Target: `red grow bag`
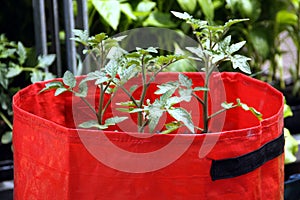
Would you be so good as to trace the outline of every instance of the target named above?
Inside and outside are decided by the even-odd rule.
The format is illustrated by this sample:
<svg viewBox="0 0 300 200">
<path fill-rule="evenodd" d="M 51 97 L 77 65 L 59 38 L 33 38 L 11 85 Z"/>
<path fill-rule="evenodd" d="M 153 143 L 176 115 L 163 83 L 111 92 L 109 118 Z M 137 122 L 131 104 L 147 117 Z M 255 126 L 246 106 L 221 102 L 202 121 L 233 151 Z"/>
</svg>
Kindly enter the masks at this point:
<svg viewBox="0 0 300 200">
<path fill-rule="evenodd" d="M 14 115 L 13 143 L 14 147 L 15 183 L 14 196 L 16 200 L 37 199 L 45 200 L 64 199 L 80 200 L 105 199 L 150 199 L 211 199 L 215 200 L 233 199 L 270 200 L 283 199 L 283 176 L 284 159 L 283 155 L 284 139 L 282 134 L 283 124 L 283 97 L 280 93 L 267 84 L 238 73 L 224 73 L 213 75 L 223 81 L 211 83 L 210 111 L 219 109 L 219 104 L 214 108 L 213 103 L 224 101 L 221 97 L 226 97 L 226 102 L 233 102 L 237 98 L 263 112 L 263 120 L 259 121 L 250 113 L 238 108 L 232 109 L 214 119 L 211 123 L 211 130 L 218 131 L 207 134 L 180 134 L 176 133 L 164 135 L 158 134 L 146 134 L 135 133 L 130 120 L 122 122 L 108 131 L 89 130 L 76 128 L 76 124 L 91 117 L 78 97 L 74 98 L 68 93 L 54 98 L 53 91 L 38 94 L 46 82 L 35 83 L 15 94 L 13 101 Z M 191 113 L 197 121 L 201 116 L 201 109 L 197 108 L 197 104 L 191 102 L 182 106 L 192 109 Z M 202 85 L 201 73 L 186 73 L 196 85 Z M 158 81 L 177 79 L 177 73 L 164 73 L 157 77 Z M 219 83 L 224 91 L 212 89 L 217 87 Z M 107 115 L 115 115 L 114 107 Z M 129 132 L 123 132 L 127 127 Z M 152 98 L 150 93 L 147 98 Z"/>
</svg>

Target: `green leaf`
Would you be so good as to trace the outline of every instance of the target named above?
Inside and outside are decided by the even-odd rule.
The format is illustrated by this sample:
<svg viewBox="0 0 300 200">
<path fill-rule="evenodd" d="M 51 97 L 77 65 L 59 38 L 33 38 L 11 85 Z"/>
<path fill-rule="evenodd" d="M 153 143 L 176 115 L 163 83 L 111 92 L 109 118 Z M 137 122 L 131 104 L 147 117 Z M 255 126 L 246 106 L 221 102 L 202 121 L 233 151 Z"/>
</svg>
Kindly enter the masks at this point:
<svg viewBox="0 0 300 200">
<path fill-rule="evenodd" d="M 129 113 L 139 113 L 139 112 L 143 112 L 146 110 L 145 108 L 143 109 L 143 108 L 129 108 L 129 109 L 127 109 L 129 111 Z M 149 109 L 147 108 L 147 109 Z M 126 111 L 126 112 L 128 112 Z"/>
<path fill-rule="evenodd" d="M 262 118 L 262 114 L 254 108 L 253 107 L 249 107 L 249 110 L 260 120 L 264 119 Z"/>
<path fill-rule="evenodd" d="M 56 55 L 52 54 L 47 54 L 49 55 L 38 56 L 38 67 L 45 68 L 49 66 L 54 62 Z"/>
<path fill-rule="evenodd" d="M 1 58 L 6 58 L 14 56 L 13 55 L 16 51 L 16 49 L 5 49 L 1 52 L 0 57 Z"/>
<path fill-rule="evenodd" d="M 168 13 L 164 13 L 157 10 L 154 10 L 156 11 L 150 13 L 149 17 L 143 22 L 143 26 L 151 26 L 167 28 L 171 28 L 176 27 L 176 25 L 170 18 L 170 14 Z"/>
<path fill-rule="evenodd" d="M 70 38 L 70 39 L 78 42 L 86 46 L 88 45 L 89 38 L 88 31 L 86 30 L 82 30 L 74 29 L 73 32 L 75 37 L 74 38 Z"/>
<path fill-rule="evenodd" d="M 106 39 L 107 39 L 107 35 L 104 33 L 101 33 L 97 34 L 89 39 L 89 43 L 92 44 L 96 45 L 96 46 L 101 43 Z"/>
<path fill-rule="evenodd" d="M 238 54 L 230 58 L 231 61 L 234 69 L 240 68 L 239 69 L 243 72 L 248 74 L 252 74 L 251 73 L 250 67 L 248 61 L 251 60 L 251 59 L 242 55 L 238 55 Z"/>
<path fill-rule="evenodd" d="M 233 108 L 233 103 L 231 103 L 223 102 L 221 105 L 223 108 L 227 110 Z"/>
<path fill-rule="evenodd" d="M 63 80 L 64 84 L 70 87 L 70 88 L 74 88 L 76 85 L 76 81 L 75 77 L 72 72 L 68 71 L 66 71 L 63 76 Z"/>
<path fill-rule="evenodd" d="M 237 5 L 238 8 L 242 17 L 245 18 L 249 18 L 254 22 L 260 17 L 261 13 L 261 1 L 259 0 L 239 0 L 238 4 Z"/>
<path fill-rule="evenodd" d="M 227 29 L 228 29 L 233 25 L 237 23 L 244 22 L 244 21 L 248 21 L 250 19 L 232 19 L 234 20 L 230 19 L 229 21 L 225 23 L 224 28 Z"/>
<path fill-rule="evenodd" d="M 3 88 L 7 89 L 8 87 L 8 78 L 6 76 L 8 70 L 7 69 L 6 64 L 0 62 L 0 83 L 3 87 Z"/>
<path fill-rule="evenodd" d="M 127 119 L 129 117 L 120 117 L 116 116 L 116 117 L 109 118 L 105 120 L 105 126 L 107 126 L 114 125 L 123 121 Z"/>
<path fill-rule="evenodd" d="M 63 87 L 63 86 L 62 82 L 54 81 L 52 82 L 50 82 L 45 84 L 45 88 L 44 88 L 38 93 L 41 93 L 48 90 L 55 89 Z"/>
<path fill-rule="evenodd" d="M 182 13 L 175 11 L 171 11 L 172 14 L 176 17 L 180 19 L 187 20 L 192 18 L 192 16 L 187 13 L 186 12 Z"/>
<path fill-rule="evenodd" d="M 289 105 L 286 104 L 286 100 L 284 98 L 284 118 L 288 117 L 293 116 L 293 113 Z"/>
<path fill-rule="evenodd" d="M 58 88 L 57 88 L 55 92 L 54 96 L 57 96 L 65 92 L 70 91 L 66 88 L 62 87 Z"/>
<path fill-rule="evenodd" d="M 158 106 L 154 105 L 153 105 L 149 107 L 149 131 L 152 133 L 155 129 L 160 119 L 164 112 L 165 111 Z"/>
<path fill-rule="evenodd" d="M 284 129 L 285 144 L 284 149 L 285 155 L 285 159 L 284 163 L 286 164 L 294 162 L 297 160 L 296 155 L 298 151 L 298 143 L 296 139 L 291 135 L 289 130 L 285 128 Z"/>
<path fill-rule="evenodd" d="M 11 62 L 9 65 L 8 71 L 6 75 L 6 78 L 10 78 L 14 77 L 18 75 L 22 72 L 23 68 L 18 65 L 15 64 Z"/>
<path fill-rule="evenodd" d="M 138 72 L 137 69 L 136 65 L 133 65 L 129 66 L 129 67 L 125 69 L 121 69 L 118 73 L 118 75 L 120 76 L 120 80 L 122 81 L 122 83 L 128 82 L 127 81 L 136 76 Z"/>
<path fill-rule="evenodd" d="M 4 133 L 1 138 L 1 143 L 4 144 L 8 144 L 12 142 L 12 131 L 8 131 Z"/>
<path fill-rule="evenodd" d="M 42 71 L 38 70 L 34 70 L 31 74 L 30 72 L 31 79 L 30 79 L 32 83 L 38 82 L 43 80 L 44 73 Z"/>
<path fill-rule="evenodd" d="M 176 108 L 172 109 L 168 109 L 167 111 L 172 117 L 178 121 L 184 122 L 183 123 L 192 133 L 196 132 L 194 130 L 194 126 L 192 121 L 191 116 L 185 109 L 181 108 Z"/>
<path fill-rule="evenodd" d="M 281 25 L 289 25 L 296 26 L 297 24 L 298 18 L 296 14 L 297 13 L 293 13 L 290 11 L 286 10 L 282 10 L 278 12 L 276 16 L 276 22 Z"/>
<path fill-rule="evenodd" d="M 235 100 L 237 101 L 237 106 L 241 107 L 243 109 L 246 111 L 251 111 L 253 115 L 254 114 L 259 120 L 262 120 L 262 114 L 254 108 L 252 107 L 250 107 L 246 104 L 241 102 L 240 99 Z"/>
<path fill-rule="evenodd" d="M 175 96 L 171 97 L 166 99 L 166 107 L 169 108 L 170 108 L 174 105 L 181 102 L 183 99 L 183 98 Z"/>
<path fill-rule="evenodd" d="M 139 1 L 141 2 L 137 5 L 136 10 L 138 12 L 150 13 L 152 10 L 153 9 L 155 8 L 156 4 L 155 2 L 149 1 Z"/>
<path fill-rule="evenodd" d="M 99 85 L 103 83 L 108 82 L 110 79 L 108 77 L 104 76 L 99 78 L 95 81 L 95 85 Z"/>
<path fill-rule="evenodd" d="M 229 53 L 229 47 L 231 40 L 231 35 L 228 36 L 221 41 L 220 41 L 219 45 L 219 49 L 221 49 L 221 52 L 228 53 Z"/>
<path fill-rule="evenodd" d="M 19 60 L 20 65 L 23 65 L 24 64 L 27 57 L 25 48 L 21 42 L 18 42 L 18 46 L 17 53 L 19 56 L 18 60 Z"/>
<path fill-rule="evenodd" d="M 229 54 L 232 54 L 236 52 L 242 48 L 246 43 L 246 41 L 242 41 L 235 44 L 232 44 L 229 49 Z"/>
<path fill-rule="evenodd" d="M 121 6 L 119 1 L 115 0 L 92 0 L 92 3 L 98 12 L 107 23 L 116 31 L 119 24 L 121 13 Z"/>
<path fill-rule="evenodd" d="M 256 52 L 260 55 L 265 59 L 267 58 L 270 52 L 270 47 L 269 42 L 268 42 L 270 38 L 269 29 L 261 26 L 256 26 L 251 30 L 249 32 L 249 37 L 252 44 Z"/>
<path fill-rule="evenodd" d="M 162 131 L 160 134 L 168 134 L 176 130 L 181 126 L 180 122 L 177 122 L 175 121 L 167 124 L 165 124 L 166 130 Z"/>
<path fill-rule="evenodd" d="M 129 18 L 133 20 L 136 20 L 137 18 L 134 14 L 132 9 L 131 4 L 127 3 L 121 3 L 121 11 Z"/>
<path fill-rule="evenodd" d="M 79 92 L 77 92 L 76 91 L 75 96 L 83 97 L 86 97 L 88 92 L 88 86 L 86 82 L 82 82 L 84 83 L 79 84 Z"/>
<path fill-rule="evenodd" d="M 91 72 L 87 74 L 87 76 L 79 83 L 82 84 L 84 82 L 93 81 L 102 77 L 105 76 L 105 73 L 101 72 L 98 70 L 97 71 Z"/>
<path fill-rule="evenodd" d="M 99 123 L 95 120 L 89 120 L 91 121 L 87 121 L 80 124 L 79 127 L 84 128 L 92 128 L 105 129 L 109 127 L 105 125 L 99 125 Z"/>
<path fill-rule="evenodd" d="M 148 53 L 156 53 L 154 54 L 158 53 L 158 52 L 157 48 L 153 47 L 147 47 L 149 48 L 145 49 Z"/>
<path fill-rule="evenodd" d="M 170 98 L 170 97 L 174 94 L 175 90 L 170 90 L 161 95 L 159 101 L 161 105 L 165 104 Z"/>
<path fill-rule="evenodd" d="M 195 0 L 177 0 L 178 3 L 183 11 L 185 11 L 189 13 L 193 13 L 196 7 L 197 3 L 197 1 Z"/>
<path fill-rule="evenodd" d="M 187 50 L 195 54 L 196 55 L 202 60 L 204 56 L 202 49 L 199 47 L 186 47 Z"/>
<path fill-rule="evenodd" d="M 178 82 L 169 82 L 161 85 L 157 85 L 158 88 L 159 89 L 155 91 L 154 94 L 164 94 L 169 91 L 172 90 L 170 91 L 174 91 L 173 94 L 175 91 L 179 86 Z"/>
<path fill-rule="evenodd" d="M 205 16 L 208 21 L 213 21 L 214 17 L 214 7 L 212 1 L 213 0 L 198 0 L 199 6 L 200 4 L 201 9 Z"/>
<path fill-rule="evenodd" d="M 291 4 L 292 3 L 294 8 L 297 10 L 299 9 L 299 0 L 291 0 Z"/>
<path fill-rule="evenodd" d="M 55 75 L 49 72 L 45 72 L 44 75 L 44 80 L 51 80 L 55 78 Z"/>
<path fill-rule="evenodd" d="M 113 78 L 116 77 L 118 70 L 119 63 L 115 60 L 110 60 L 106 66 L 105 67 L 106 72 L 109 76 Z"/>
<path fill-rule="evenodd" d="M 131 113 L 132 109 L 133 108 L 117 108 L 115 109 L 121 112 Z"/>
<path fill-rule="evenodd" d="M 192 94 L 193 90 L 191 89 L 180 89 L 179 92 L 181 100 L 188 102 L 190 102 L 191 98 L 192 98 Z"/>
<path fill-rule="evenodd" d="M 189 89 L 190 87 L 191 89 L 193 82 L 192 84 L 192 80 L 185 75 L 180 73 L 178 77 L 178 78 L 180 85 L 185 87 Z"/>
<path fill-rule="evenodd" d="M 136 105 L 132 102 L 134 101 L 125 101 L 127 102 L 122 102 L 116 103 L 116 105 L 125 106 L 134 106 Z M 137 102 L 139 102 L 138 100 Z"/>
</svg>

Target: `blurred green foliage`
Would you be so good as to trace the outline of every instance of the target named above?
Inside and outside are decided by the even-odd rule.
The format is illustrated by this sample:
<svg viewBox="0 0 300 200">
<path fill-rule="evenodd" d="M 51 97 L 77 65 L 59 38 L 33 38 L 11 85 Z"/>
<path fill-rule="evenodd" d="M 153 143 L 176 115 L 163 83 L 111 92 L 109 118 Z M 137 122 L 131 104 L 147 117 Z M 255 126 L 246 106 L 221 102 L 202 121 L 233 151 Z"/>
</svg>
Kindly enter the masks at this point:
<svg viewBox="0 0 300 200">
<path fill-rule="evenodd" d="M 3 33 L 0 37 L 0 123 L 0 143 L 5 143 L 10 142 L 12 129 L 12 97 L 19 89 L 28 85 L 31 83 L 35 82 L 54 78 L 54 75 L 48 72 L 48 68 L 53 62 L 55 58 L 55 55 L 51 55 L 39 56 L 37 60 L 36 59 L 33 66 L 28 61 L 28 55 L 29 51 L 24 46 L 22 42 L 15 42 L 8 40 Z"/>
</svg>

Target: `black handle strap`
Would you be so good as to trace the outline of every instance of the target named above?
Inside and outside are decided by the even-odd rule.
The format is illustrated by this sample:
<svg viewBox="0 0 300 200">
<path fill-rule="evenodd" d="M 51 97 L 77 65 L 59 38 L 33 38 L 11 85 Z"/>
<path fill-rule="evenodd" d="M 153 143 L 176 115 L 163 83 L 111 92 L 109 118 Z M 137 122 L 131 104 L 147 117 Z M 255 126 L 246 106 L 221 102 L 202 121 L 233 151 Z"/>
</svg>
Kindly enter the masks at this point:
<svg viewBox="0 0 300 200">
<path fill-rule="evenodd" d="M 268 161 L 272 160 L 280 155 L 284 152 L 284 134 L 282 134 L 279 137 L 267 143 L 260 148 L 250 153 L 234 158 L 225 159 L 219 160 L 213 160 L 212 163 L 210 172 L 212 180 L 216 180 L 236 177 L 245 174 L 254 170 L 261 166 Z"/>
</svg>

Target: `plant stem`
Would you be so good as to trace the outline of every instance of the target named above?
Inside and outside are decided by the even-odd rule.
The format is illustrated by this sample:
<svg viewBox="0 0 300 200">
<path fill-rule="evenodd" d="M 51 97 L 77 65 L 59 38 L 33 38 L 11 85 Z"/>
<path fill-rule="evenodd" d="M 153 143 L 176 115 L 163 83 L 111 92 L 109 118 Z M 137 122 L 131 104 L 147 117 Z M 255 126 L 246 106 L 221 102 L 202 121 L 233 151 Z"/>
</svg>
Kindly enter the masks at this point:
<svg viewBox="0 0 300 200">
<path fill-rule="evenodd" d="M 208 113 L 208 91 L 204 91 L 204 95 L 203 100 L 204 104 L 203 105 L 203 133 L 207 133 L 208 131 L 208 124 L 209 120 Z M 205 68 L 206 73 L 205 78 L 205 86 L 203 87 L 208 88 L 209 86 L 209 75 L 207 73 L 209 65 L 208 61 L 207 63 L 206 61 L 205 66 L 206 70 Z"/>
<path fill-rule="evenodd" d="M 98 118 L 98 115 L 96 111 L 92 106 L 84 97 L 80 97 L 84 102 L 92 111 Z"/>
<path fill-rule="evenodd" d="M 102 110 L 103 108 L 104 96 L 105 92 L 103 88 L 103 84 L 100 84 L 100 95 L 98 109 L 98 116 L 97 114 L 98 122 L 101 126 L 102 124 L 102 117 L 103 119 L 102 112 L 103 114 Z"/>
<path fill-rule="evenodd" d="M 143 86 L 142 90 L 141 97 L 138 108 L 142 108 L 148 86 L 147 81 L 146 72 L 144 62 L 144 54 L 141 59 L 142 78 L 142 82 Z M 144 131 L 143 122 L 143 117 L 142 112 L 138 112 L 138 132 L 142 132 Z"/>
<path fill-rule="evenodd" d="M 105 105 L 102 110 L 102 115 L 105 113 L 108 107 L 108 105 L 109 105 L 116 94 L 118 89 L 118 87 L 116 87 L 114 92 L 112 94 L 109 99 Z"/>
<path fill-rule="evenodd" d="M 104 107 L 104 97 L 106 92 L 110 85 L 112 81 L 109 81 L 105 87 L 106 88 L 103 88 L 103 84 L 100 84 L 100 95 L 99 104 L 98 113 L 97 118 L 98 116 L 98 123 L 101 125 L 102 124 L 103 116 L 110 102 L 111 102 L 112 96 L 111 96 L 109 100 L 105 105 Z"/>
<path fill-rule="evenodd" d="M 123 86 L 119 86 L 125 93 L 135 105 L 137 107 L 139 107 L 139 105 L 135 99 L 134 100 L 134 96 L 133 98 L 132 96 Z"/>
<path fill-rule="evenodd" d="M 13 127 L 11 123 L 5 115 L 0 111 L 0 116 L 10 129 L 13 130 Z"/>
<path fill-rule="evenodd" d="M 103 115 L 103 108 L 104 98 L 105 92 L 107 88 L 109 85 L 109 83 L 107 84 L 105 88 L 103 88 L 103 83 L 101 83 L 100 86 L 100 94 L 98 108 L 98 112 L 97 117 L 99 125 L 102 125 Z M 100 63 L 99 70 L 100 70 L 104 67 L 105 57 L 105 52 L 103 41 L 98 45 L 100 45 L 100 49 L 101 53 L 100 55 L 103 55 L 100 58 Z"/>
<path fill-rule="evenodd" d="M 197 94 L 192 93 L 192 96 L 196 98 L 198 101 L 199 102 L 202 104 L 203 107 L 204 103 L 202 99 L 196 95 Z"/>
<path fill-rule="evenodd" d="M 199 101 L 202 103 L 203 113 L 203 133 L 207 133 L 208 131 L 208 124 L 209 120 L 208 111 L 208 91 L 204 91 L 203 101 Z M 204 57 L 205 63 L 204 62 L 205 68 L 205 79 L 204 86 L 205 88 L 209 88 L 209 84 L 210 76 L 213 70 L 210 71 L 211 63 L 209 56 L 204 53 Z M 204 46 L 202 45 L 201 38 L 197 35 L 196 37 L 200 47 L 203 52 L 204 50 Z M 210 48 L 213 48 L 214 45 L 210 43 Z M 210 32 L 210 36 L 211 38 L 211 34 Z M 195 29 L 192 30 L 195 31 Z"/>
<path fill-rule="evenodd" d="M 208 119 L 210 119 L 228 110 L 229 109 L 222 109 L 218 111 L 209 116 Z M 237 105 L 233 105 L 230 109 L 238 107 L 237 106 Z"/>
</svg>

